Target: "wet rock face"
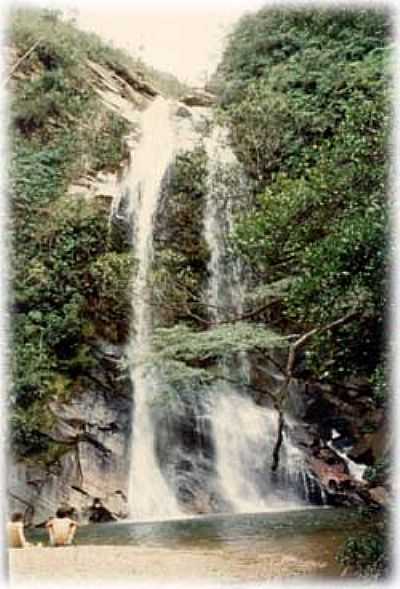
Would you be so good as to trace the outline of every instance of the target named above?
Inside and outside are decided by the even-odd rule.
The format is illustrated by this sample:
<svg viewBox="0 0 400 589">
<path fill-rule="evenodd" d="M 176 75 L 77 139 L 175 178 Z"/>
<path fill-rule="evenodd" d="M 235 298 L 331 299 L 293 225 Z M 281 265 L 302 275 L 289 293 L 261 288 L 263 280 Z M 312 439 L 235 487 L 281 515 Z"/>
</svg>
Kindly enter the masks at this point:
<svg viewBox="0 0 400 589">
<path fill-rule="evenodd" d="M 189 513 L 208 513 L 220 510 L 220 499 L 215 487 L 214 455 L 215 451 L 210 421 L 207 415 L 207 411 L 200 401 L 193 399 L 182 403 L 172 411 L 160 412 L 156 419 L 157 425 L 156 450 L 158 459 L 166 479 L 173 481 L 176 495 L 183 510 Z"/>
<path fill-rule="evenodd" d="M 361 476 L 362 468 L 373 465 L 387 453 L 387 442 L 384 411 L 373 406 L 364 385 L 356 388 L 354 383 L 335 387 L 299 381 L 294 394 L 298 398 L 292 407 L 295 420 L 289 427 L 289 434 L 292 440 L 305 454 L 309 472 L 318 482 L 325 494 L 326 501 L 333 505 L 358 505 L 367 504 L 380 507 L 386 503 L 389 495 L 386 488 L 375 487 Z"/>
<path fill-rule="evenodd" d="M 67 402 L 51 404 L 51 410 L 56 417 L 56 423 L 51 434 L 53 440 L 64 445 L 66 452 L 54 462 L 46 465 L 23 462 L 12 463 L 9 468 L 9 489 L 10 511 L 24 511 L 27 522 L 40 526 L 52 515 L 61 504 L 68 504 L 74 509 L 81 521 L 88 521 L 92 515 L 94 499 L 98 500 L 113 520 L 127 515 L 127 499 L 128 445 L 130 437 L 130 417 L 132 410 L 132 399 L 128 377 L 121 372 L 119 364 L 123 354 L 119 347 L 100 343 L 98 351 L 101 361 L 96 371 L 89 376 L 87 389 Z"/>
</svg>

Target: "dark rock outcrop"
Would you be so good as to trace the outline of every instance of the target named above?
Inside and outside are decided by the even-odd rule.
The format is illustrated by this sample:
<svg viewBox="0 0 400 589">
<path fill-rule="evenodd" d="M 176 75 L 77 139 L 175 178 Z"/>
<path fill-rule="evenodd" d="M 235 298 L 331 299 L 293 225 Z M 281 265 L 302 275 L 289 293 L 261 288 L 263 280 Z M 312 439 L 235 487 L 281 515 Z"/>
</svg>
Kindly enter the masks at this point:
<svg viewBox="0 0 400 589">
<path fill-rule="evenodd" d="M 175 112 L 175 116 L 183 118 L 191 118 L 192 116 L 190 109 L 183 105 L 179 105 L 181 106 L 178 106 Z"/>
<path fill-rule="evenodd" d="M 155 97 L 158 93 L 156 89 L 142 78 L 139 73 L 130 70 L 115 63 L 109 63 L 107 68 L 90 60 L 87 60 L 87 66 L 94 75 L 95 82 L 103 89 L 105 87 L 142 106 L 144 97 L 148 99 Z"/>
<path fill-rule="evenodd" d="M 88 377 L 87 390 L 65 402 L 53 402 L 50 408 L 55 417 L 55 425 L 50 434 L 53 441 L 65 447 L 65 452 L 53 462 L 45 464 L 22 461 L 11 463 L 9 467 L 9 511 L 23 511 L 28 522 L 34 525 L 41 525 L 52 515 L 61 504 L 67 504 L 74 508 L 81 521 L 88 521 L 93 514 L 93 506 L 95 499 L 101 502 L 102 507 L 108 512 L 111 520 L 127 516 L 127 497 L 128 447 L 130 436 L 130 418 L 132 410 L 132 398 L 129 379 L 119 367 L 124 354 L 120 347 L 102 343 L 98 346 L 99 365 Z"/>
<path fill-rule="evenodd" d="M 383 486 L 377 486 L 369 489 L 369 495 L 372 501 L 380 507 L 388 507 L 390 500 L 390 495 L 387 489 Z"/>
<path fill-rule="evenodd" d="M 214 105 L 216 102 L 216 97 L 212 94 L 203 90 L 194 90 L 192 93 L 187 95 L 180 98 L 180 102 L 181 102 L 190 107 L 208 107 Z"/>
<path fill-rule="evenodd" d="M 387 450 L 388 441 L 385 432 L 385 422 L 384 411 L 373 406 L 364 383 L 348 383 L 336 386 L 298 381 L 292 395 L 299 397 L 295 403 L 290 404 L 294 420 L 289 429 L 289 434 L 293 443 L 299 447 L 305 454 L 309 471 L 324 491 L 327 502 L 334 505 L 369 505 L 381 506 L 387 503 L 389 495 L 385 487 L 377 487 L 360 476 L 363 467 L 371 466 L 381 459 Z M 357 474 L 358 465 L 361 469 Z"/>
</svg>

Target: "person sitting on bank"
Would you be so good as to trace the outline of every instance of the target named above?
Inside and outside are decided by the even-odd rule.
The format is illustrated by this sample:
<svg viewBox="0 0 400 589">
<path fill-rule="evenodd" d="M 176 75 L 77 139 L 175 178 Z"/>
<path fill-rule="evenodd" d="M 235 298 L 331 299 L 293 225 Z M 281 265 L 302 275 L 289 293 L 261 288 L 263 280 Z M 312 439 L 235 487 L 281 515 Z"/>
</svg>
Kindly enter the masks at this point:
<svg viewBox="0 0 400 589">
<path fill-rule="evenodd" d="M 8 544 L 10 548 L 24 548 L 32 545 L 26 541 L 24 531 L 24 515 L 19 512 L 14 512 L 11 517 L 11 521 L 7 525 L 8 540 Z"/>
<path fill-rule="evenodd" d="M 48 531 L 51 546 L 62 546 L 71 545 L 78 525 L 76 521 L 72 520 L 69 516 L 70 514 L 70 510 L 66 508 L 59 508 L 56 513 L 56 516 L 52 518 L 45 524 Z"/>
</svg>

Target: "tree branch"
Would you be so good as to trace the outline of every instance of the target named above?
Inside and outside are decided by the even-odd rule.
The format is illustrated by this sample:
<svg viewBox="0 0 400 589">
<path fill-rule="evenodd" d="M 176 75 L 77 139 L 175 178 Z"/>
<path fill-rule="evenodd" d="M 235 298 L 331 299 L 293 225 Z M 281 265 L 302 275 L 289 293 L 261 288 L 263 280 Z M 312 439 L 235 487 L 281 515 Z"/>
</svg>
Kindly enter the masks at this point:
<svg viewBox="0 0 400 589">
<path fill-rule="evenodd" d="M 7 76 L 4 82 L 5 86 L 11 78 L 14 72 L 15 72 L 22 62 L 26 60 L 26 59 L 33 51 L 39 44 L 42 40 L 43 38 L 41 37 L 34 43 L 12 67 Z"/>
<path fill-rule="evenodd" d="M 290 345 L 289 352 L 288 360 L 286 369 L 286 373 L 291 379 L 292 375 L 293 367 L 297 350 L 316 334 L 320 334 L 331 330 L 344 324 L 359 314 L 361 310 L 352 310 L 342 317 L 326 325 L 314 328 L 308 332 L 304 334 L 298 339 Z"/>
<path fill-rule="evenodd" d="M 241 315 L 237 315 L 231 319 L 228 319 L 215 322 L 215 325 L 228 324 L 246 320 L 253 318 L 260 314 L 279 300 L 278 298 L 272 300 L 255 310 L 245 313 Z"/>
<path fill-rule="evenodd" d="M 334 329 L 348 322 L 361 312 L 359 309 L 350 311 L 342 317 L 323 326 L 317 327 L 304 334 L 289 346 L 288 360 L 287 360 L 285 380 L 277 395 L 277 408 L 279 419 L 277 437 L 273 452 L 272 470 L 275 472 L 279 465 L 279 461 L 280 451 L 283 440 L 284 417 L 283 412 L 283 402 L 286 397 L 289 385 L 293 377 L 293 368 L 295 361 L 297 350 L 315 335 Z"/>
</svg>

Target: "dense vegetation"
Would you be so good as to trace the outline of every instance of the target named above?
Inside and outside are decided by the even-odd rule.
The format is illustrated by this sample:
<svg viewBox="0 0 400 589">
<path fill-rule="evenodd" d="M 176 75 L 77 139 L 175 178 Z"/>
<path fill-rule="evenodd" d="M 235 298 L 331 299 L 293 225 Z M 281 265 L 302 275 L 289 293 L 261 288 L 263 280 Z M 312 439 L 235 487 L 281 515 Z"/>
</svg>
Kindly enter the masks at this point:
<svg viewBox="0 0 400 589">
<path fill-rule="evenodd" d="M 307 341 L 305 356 L 308 378 L 327 383 L 344 382 L 348 379 L 368 386 L 371 399 L 377 407 L 385 403 L 385 308 L 387 300 L 387 254 L 388 166 L 387 153 L 390 109 L 389 86 L 390 31 L 388 14 L 375 10 L 302 10 L 262 10 L 244 17 L 231 35 L 213 85 L 220 97 L 220 120 L 229 127 L 232 145 L 241 164 L 252 182 L 252 205 L 247 212 L 237 217 L 234 245 L 246 261 L 255 292 L 270 287 L 272 283 L 284 284 L 278 311 L 268 317 L 269 325 L 275 325 L 286 333 L 313 334 Z M 380 561 L 375 570 L 381 571 L 383 539 L 375 535 L 375 540 L 349 540 L 343 559 L 346 564 L 365 569 L 363 557 L 374 571 L 374 556 Z"/>
<path fill-rule="evenodd" d="M 310 332 L 299 374 L 313 382 L 336 385 L 351 382 L 353 391 L 367 392 L 373 410 L 386 406 L 385 350 L 384 335 L 387 280 L 387 150 L 390 112 L 388 63 L 390 56 L 388 15 L 376 10 L 263 10 L 244 17 L 231 35 L 213 85 L 219 96 L 218 120 L 229 128 L 231 143 L 248 182 L 244 195 L 232 170 L 230 198 L 236 199 L 234 233 L 226 263 L 236 255 L 244 262 L 249 287 L 242 318 L 224 308 L 226 319 L 218 325 L 206 300 L 208 250 L 204 238 L 203 223 L 208 170 L 204 148 L 178 155 L 157 216 L 151 304 L 158 308 L 152 363 L 160 362 L 170 388 L 191 393 L 219 377 L 218 360 L 230 361 L 244 352 L 258 355 L 261 366 L 270 347 L 287 353 L 287 336 L 299 337 Z M 83 174 L 117 170 L 126 153 L 124 138 L 130 129 L 126 121 L 104 108 L 91 85 L 85 65 L 87 58 L 107 66 L 129 82 L 132 70 L 177 96 L 184 88 L 174 79 L 148 69 L 119 50 L 104 45 L 95 35 L 83 33 L 51 11 L 15 10 L 10 21 L 10 43 L 15 50 L 15 61 L 39 41 L 11 77 L 11 179 L 13 247 L 13 386 L 11 396 L 12 447 L 20 457 L 50 457 L 64 450 L 48 437 L 53 423 L 48 401 L 79 394 L 97 361 L 96 348 L 100 341 L 124 344 L 129 328 L 129 287 L 133 259 L 126 233 L 110 222 L 104 204 L 67 195 L 68 186 Z M 382 529 L 365 538 L 349 539 L 340 557 L 342 563 L 360 573 L 382 574 L 387 564 Z M 385 458 L 366 469 L 365 480 L 385 484 L 389 464 Z M 221 171 L 221 183 L 229 183 Z"/>
<path fill-rule="evenodd" d="M 351 381 L 355 387 L 361 384 L 377 408 L 385 403 L 385 356 L 384 335 L 387 282 L 386 266 L 387 200 L 387 149 L 389 125 L 389 19 L 383 12 L 372 10 L 348 10 L 336 11 L 263 9 L 243 18 L 231 35 L 213 85 L 219 96 L 219 120 L 229 128 L 232 146 L 247 177 L 251 192 L 243 197 L 235 184 L 231 192 L 238 209 L 232 246 L 245 262 L 250 284 L 246 311 L 254 323 L 261 322 L 288 335 L 315 332 L 307 341 L 303 366 L 310 380 L 334 384 Z M 168 289 L 184 270 L 189 278 L 191 246 L 202 268 L 208 254 L 193 232 L 198 230 L 198 214 L 191 211 L 201 210 L 201 191 L 196 195 L 200 172 L 207 173 L 193 156 L 185 163 L 193 182 L 188 188 L 187 176 L 177 174 L 174 190 L 187 198 L 170 204 L 181 238 L 179 248 L 163 250 Z M 207 309 L 201 310 L 188 303 L 187 290 L 189 283 L 169 292 L 172 322 L 192 316 L 192 326 L 200 330 L 207 328 Z M 187 348 L 187 339 L 180 338 L 182 349 Z M 199 298 L 199 283 L 192 285 Z"/>
<path fill-rule="evenodd" d="M 356 575 L 364 579 L 371 578 L 378 579 L 386 576 L 391 567 L 390 556 L 390 549 L 388 545 L 390 535 L 388 530 L 389 524 L 387 520 L 373 523 L 368 533 L 357 536 L 352 536 L 348 538 L 337 554 L 337 559 L 344 568 L 345 572 Z M 362 515 L 365 520 L 369 519 L 371 515 L 368 509 L 365 509 Z"/>
<path fill-rule="evenodd" d="M 53 12 L 22 9 L 13 13 L 10 22 L 10 45 L 18 59 L 40 39 L 37 46 L 15 71 L 11 80 L 11 182 L 13 245 L 13 334 L 14 338 L 13 385 L 11 396 L 11 429 L 13 450 L 20 456 L 51 456 L 57 452 L 57 445 L 48 435 L 52 425 L 52 415 L 48 405 L 50 400 L 77 394 L 84 389 L 88 371 L 97 364 L 95 349 L 100 339 L 115 343 L 124 343 L 128 331 L 130 308 L 128 287 L 132 264 L 128 241 L 115 226 L 109 226 L 108 210 L 100 203 L 66 195 L 69 184 L 81 175 L 117 169 L 126 155 L 124 137 L 129 131 L 129 124 L 118 115 L 105 109 L 90 84 L 85 60 L 89 58 L 109 64 L 120 64 L 120 68 L 130 66 L 126 59 L 120 63 L 120 53 L 103 45 L 96 36 L 83 34 Z"/>
<path fill-rule="evenodd" d="M 317 377 L 335 380 L 351 374 L 371 377 L 384 360 L 383 330 L 386 295 L 387 150 L 389 109 L 388 96 L 388 17 L 380 11 L 366 10 L 318 11 L 314 10 L 272 11 L 266 9 L 243 18 L 230 39 L 216 82 L 220 89 L 222 119 L 230 126 L 232 143 L 239 159 L 254 182 L 254 202 L 251 211 L 240 218 L 236 228 L 236 244 L 258 281 L 292 280 L 278 322 L 284 318 L 291 330 L 304 332 L 355 312 L 341 327 L 314 338 L 308 350 L 308 362 Z"/>
<path fill-rule="evenodd" d="M 152 270 L 153 299 L 152 304 L 159 308 L 158 319 L 163 326 L 173 326 L 177 321 L 201 322 L 206 320 L 206 310 L 202 301 L 202 294 L 206 288 L 208 252 L 203 233 L 203 219 L 206 189 L 206 155 L 202 146 L 192 151 L 179 153 L 172 167 L 169 180 L 164 190 L 156 219 L 155 242 L 155 257 Z"/>
</svg>

